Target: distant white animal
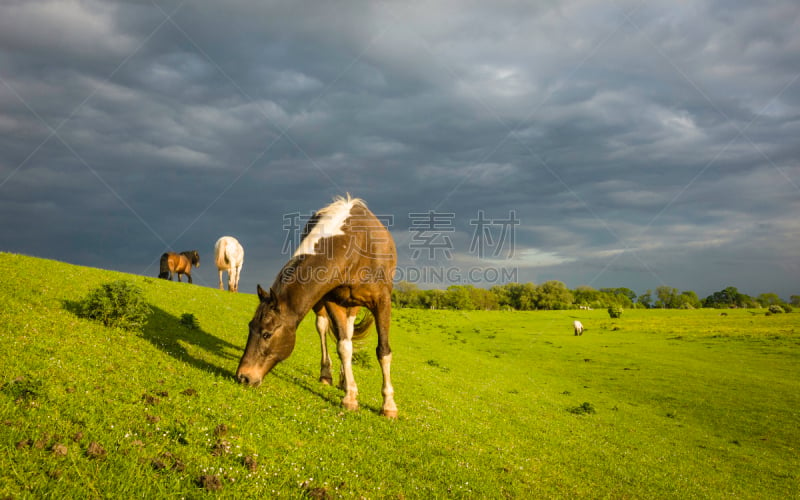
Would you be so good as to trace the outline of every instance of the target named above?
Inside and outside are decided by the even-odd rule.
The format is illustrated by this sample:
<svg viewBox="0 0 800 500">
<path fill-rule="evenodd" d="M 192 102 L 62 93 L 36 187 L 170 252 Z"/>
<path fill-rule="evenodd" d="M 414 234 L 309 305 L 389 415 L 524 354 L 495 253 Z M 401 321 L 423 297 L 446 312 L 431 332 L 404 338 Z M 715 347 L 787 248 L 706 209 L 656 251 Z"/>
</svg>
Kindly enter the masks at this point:
<svg viewBox="0 0 800 500">
<path fill-rule="evenodd" d="M 215 243 L 215 262 L 219 272 L 219 288 L 224 290 L 222 277 L 224 271 L 228 271 L 228 290 L 231 292 L 238 292 L 238 287 L 240 274 L 244 258 L 244 251 L 242 246 L 235 237 L 228 236 L 223 236 Z"/>
<path fill-rule="evenodd" d="M 576 319 L 573 323 L 574 331 L 574 335 L 577 336 L 582 335 L 584 328 L 581 322 L 577 320 Z"/>
</svg>

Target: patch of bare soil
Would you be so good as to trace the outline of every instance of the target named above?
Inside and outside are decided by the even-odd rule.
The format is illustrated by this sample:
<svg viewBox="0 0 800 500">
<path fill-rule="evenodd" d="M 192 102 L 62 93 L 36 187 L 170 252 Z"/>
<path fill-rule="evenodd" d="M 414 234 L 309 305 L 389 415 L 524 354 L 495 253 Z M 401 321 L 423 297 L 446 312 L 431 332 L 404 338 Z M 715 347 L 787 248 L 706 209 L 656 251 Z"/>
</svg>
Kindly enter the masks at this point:
<svg viewBox="0 0 800 500">
<path fill-rule="evenodd" d="M 55 443 L 51 448 L 51 450 L 54 456 L 61 457 L 66 456 L 68 453 L 68 449 L 66 445 L 59 443 Z"/>
<path fill-rule="evenodd" d="M 248 455 L 244 457 L 243 461 L 243 465 L 251 472 L 256 472 L 258 469 L 258 464 L 255 458 L 251 455 Z"/>
<path fill-rule="evenodd" d="M 185 463 L 170 452 L 164 452 L 151 461 L 151 466 L 156 470 L 167 470 L 167 469 L 178 472 L 182 472 L 185 471 L 186 467 Z"/>
<path fill-rule="evenodd" d="M 231 444 L 229 441 L 222 439 L 218 439 L 212 449 L 211 454 L 214 456 L 221 456 L 229 454 L 231 451 Z"/>
<path fill-rule="evenodd" d="M 152 406 L 156 405 L 160 403 L 160 399 L 159 398 L 149 394 L 145 393 L 146 394 L 143 394 L 141 399 L 145 402 L 145 404 Z"/>
<path fill-rule="evenodd" d="M 305 496 L 315 499 L 322 500 L 327 500 L 331 498 L 331 495 L 326 487 L 312 487 L 309 481 L 305 481 L 299 486 L 304 490 Z"/>
<path fill-rule="evenodd" d="M 107 452 L 98 442 L 92 441 L 89 445 L 86 451 L 87 457 L 94 459 L 102 459 L 107 456 Z"/>
<path fill-rule="evenodd" d="M 222 481 L 218 475 L 201 475 L 197 480 L 197 485 L 209 491 L 218 491 L 222 489 Z"/>
</svg>

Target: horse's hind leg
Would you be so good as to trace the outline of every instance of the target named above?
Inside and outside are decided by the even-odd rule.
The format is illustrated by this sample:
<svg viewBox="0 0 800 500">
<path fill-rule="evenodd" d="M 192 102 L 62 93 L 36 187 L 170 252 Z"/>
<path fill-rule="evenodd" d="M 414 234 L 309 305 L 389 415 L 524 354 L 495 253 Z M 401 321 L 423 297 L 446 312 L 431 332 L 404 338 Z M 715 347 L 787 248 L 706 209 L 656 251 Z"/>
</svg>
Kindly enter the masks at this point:
<svg viewBox="0 0 800 500">
<path fill-rule="evenodd" d="M 235 266 L 234 270 L 235 274 L 235 277 L 233 281 L 234 285 L 234 289 L 233 291 L 238 293 L 238 287 L 240 276 L 241 269 L 242 265 L 237 265 L 239 266 Z"/>
<path fill-rule="evenodd" d="M 378 335 L 378 345 L 376 350 L 376 354 L 382 371 L 383 379 L 382 396 L 383 394 L 383 405 L 381 410 L 381 414 L 389 418 L 397 418 L 398 412 L 396 404 L 394 400 L 394 390 L 391 382 L 390 369 L 392 358 L 391 349 L 389 343 L 389 336 L 391 309 L 391 296 L 386 296 L 381 299 L 376 307 L 370 310 L 375 318 L 376 328 Z"/>
</svg>

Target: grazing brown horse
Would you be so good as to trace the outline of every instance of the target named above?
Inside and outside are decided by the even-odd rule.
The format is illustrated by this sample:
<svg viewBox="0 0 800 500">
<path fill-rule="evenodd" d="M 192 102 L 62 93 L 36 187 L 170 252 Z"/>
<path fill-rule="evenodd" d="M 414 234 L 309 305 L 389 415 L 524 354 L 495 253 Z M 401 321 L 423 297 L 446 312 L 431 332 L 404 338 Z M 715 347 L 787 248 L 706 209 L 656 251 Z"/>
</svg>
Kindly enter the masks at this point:
<svg viewBox="0 0 800 500">
<path fill-rule="evenodd" d="M 192 283 L 191 271 L 192 265 L 199 268 L 200 258 L 197 250 L 191 251 L 184 251 L 179 254 L 172 252 L 167 252 L 162 255 L 160 261 L 160 272 L 158 277 L 164 279 L 172 280 L 173 273 L 177 274 L 177 280 L 181 282 L 181 274 L 186 274 L 189 283 Z"/>
<path fill-rule="evenodd" d="M 381 413 L 390 418 L 396 418 L 398 413 L 390 377 L 390 368 L 392 357 L 389 339 L 392 281 L 397 260 L 394 242 L 389 232 L 361 200 L 349 196 L 335 201 L 315 214 L 298 249 L 278 274 L 269 291 L 256 286 L 260 302 L 250 323 L 248 341 L 235 376 L 242 383 L 256 387 L 277 363 L 289 357 L 294 348 L 298 324 L 312 308 L 317 314 L 317 329 L 323 333 L 330 327 L 337 342 L 337 349 L 342 365 L 343 387 L 346 392 L 341 404 L 348 410 L 358 409 L 357 390 L 352 368 L 353 339 L 358 308 L 365 307 L 372 313 L 378 334 L 377 356 L 383 375 L 383 403 Z M 325 336 L 321 333 L 323 357 L 321 375 L 322 382 L 330 382 L 330 361 L 326 362 Z"/>
</svg>

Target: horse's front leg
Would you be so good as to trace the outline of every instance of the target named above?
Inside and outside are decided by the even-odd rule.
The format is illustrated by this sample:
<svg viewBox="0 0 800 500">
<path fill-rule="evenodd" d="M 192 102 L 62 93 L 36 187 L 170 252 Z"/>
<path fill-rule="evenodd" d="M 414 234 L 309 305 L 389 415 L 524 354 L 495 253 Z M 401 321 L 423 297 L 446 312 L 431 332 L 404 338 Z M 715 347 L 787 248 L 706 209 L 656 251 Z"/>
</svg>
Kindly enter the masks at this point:
<svg viewBox="0 0 800 500">
<path fill-rule="evenodd" d="M 189 284 L 192 284 L 192 277 L 190 273 L 186 273 L 186 276 Z"/>
<path fill-rule="evenodd" d="M 389 337 L 391 310 L 391 296 L 387 295 L 380 300 L 377 306 L 371 310 L 376 322 L 376 329 L 378 333 L 378 345 L 376 350 L 376 354 L 382 371 L 383 379 L 383 385 L 382 389 L 383 403 L 381 414 L 389 418 L 397 418 L 398 414 L 398 410 L 394 400 L 394 390 L 391 382 L 390 369 L 392 358 L 391 349 L 389 343 Z"/>
<path fill-rule="evenodd" d="M 320 306 L 313 309 L 316 315 L 316 328 L 320 338 L 321 351 L 320 374 L 319 380 L 324 384 L 332 386 L 331 361 L 327 347 L 327 332 L 330 325 L 330 322 L 324 306 Z"/>
<path fill-rule="evenodd" d="M 338 339 L 337 348 L 341 362 L 344 384 L 345 395 L 342 401 L 342 405 L 349 410 L 357 410 L 359 406 L 357 398 L 358 390 L 354 379 L 352 367 L 352 358 L 353 350 L 352 339 L 357 309 L 350 310 L 332 303 L 326 303 L 326 309 L 334 327 Z"/>
</svg>

